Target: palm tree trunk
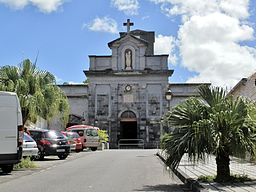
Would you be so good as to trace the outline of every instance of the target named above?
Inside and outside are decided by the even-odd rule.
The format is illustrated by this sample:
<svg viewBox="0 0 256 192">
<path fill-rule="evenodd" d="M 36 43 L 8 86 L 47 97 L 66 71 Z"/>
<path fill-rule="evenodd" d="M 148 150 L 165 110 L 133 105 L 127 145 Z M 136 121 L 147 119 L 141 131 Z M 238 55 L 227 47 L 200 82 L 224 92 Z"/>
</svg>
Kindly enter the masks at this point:
<svg viewBox="0 0 256 192">
<path fill-rule="evenodd" d="M 230 180 L 230 166 L 229 168 L 230 163 L 229 152 L 228 147 L 224 147 L 223 149 L 218 150 L 216 157 L 217 171 L 216 181 L 219 182 L 224 182 Z"/>
<path fill-rule="evenodd" d="M 24 108 L 22 108 L 22 113 L 23 127 L 28 119 L 28 115 L 29 113 L 28 109 Z"/>
</svg>

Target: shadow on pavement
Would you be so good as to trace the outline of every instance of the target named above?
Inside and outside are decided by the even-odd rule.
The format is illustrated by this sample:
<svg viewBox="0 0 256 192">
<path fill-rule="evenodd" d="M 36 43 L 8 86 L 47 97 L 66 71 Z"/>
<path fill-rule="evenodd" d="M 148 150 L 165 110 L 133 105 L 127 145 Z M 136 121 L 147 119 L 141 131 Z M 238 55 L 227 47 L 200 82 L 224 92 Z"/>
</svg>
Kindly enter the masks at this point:
<svg viewBox="0 0 256 192">
<path fill-rule="evenodd" d="M 186 190 L 184 185 L 174 184 L 167 185 L 163 184 L 164 185 L 153 185 L 155 186 L 147 185 L 145 186 L 141 189 L 135 189 L 132 191 L 147 191 L 162 192 L 177 192 L 188 191 Z"/>
<path fill-rule="evenodd" d="M 245 185 L 245 184 L 249 186 L 256 186 L 256 180 L 250 180 L 252 181 L 238 182 L 231 182 L 221 183 L 217 183 L 218 185 L 227 186 L 233 185 L 240 186 Z"/>
<path fill-rule="evenodd" d="M 0 170 L 0 176 L 4 176 L 13 175 L 10 173 L 5 173 Z"/>
<path fill-rule="evenodd" d="M 42 160 L 35 160 L 35 162 L 46 161 L 60 161 L 60 159 L 58 158 L 50 157 L 46 157 Z"/>
</svg>

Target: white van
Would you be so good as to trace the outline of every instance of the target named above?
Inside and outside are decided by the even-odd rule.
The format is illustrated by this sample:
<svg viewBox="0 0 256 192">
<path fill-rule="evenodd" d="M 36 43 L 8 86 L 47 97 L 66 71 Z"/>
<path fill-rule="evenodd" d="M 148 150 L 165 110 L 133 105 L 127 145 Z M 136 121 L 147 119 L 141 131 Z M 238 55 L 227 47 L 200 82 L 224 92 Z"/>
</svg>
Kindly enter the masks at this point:
<svg viewBox="0 0 256 192">
<path fill-rule="evenodd" d="M 99 137 L 98 132 L 99 128 L 94 126 L 86 125 L 74 125 L 65 129 L 68 131 L 77 132 L 79 135 L 81 139 L 82 145 L 83 143 L 83 148 L 89 148 L 93 151 L 96 151 L 100 143 L 99 141 Z"/>
<path fill-rule="evenodd" d="M 13 169 L 13 165 L 19 162 L 22 156 L 23 129 L 22 118 L 21 110 L 18 97 L 17 97 L 16 93 L 0 91 L 0 167 L 4 173 L 10 173 Z"/>
</svg>

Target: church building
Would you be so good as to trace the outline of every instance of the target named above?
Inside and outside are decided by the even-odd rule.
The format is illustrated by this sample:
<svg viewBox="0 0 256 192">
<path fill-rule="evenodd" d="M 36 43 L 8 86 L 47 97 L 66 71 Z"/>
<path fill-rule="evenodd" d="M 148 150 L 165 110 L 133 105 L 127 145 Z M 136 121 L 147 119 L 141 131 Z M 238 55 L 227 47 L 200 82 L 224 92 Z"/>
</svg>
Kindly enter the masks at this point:
<svg viewBox="0 0 256 192">
<path fill-rule="evenodd" d="M 169 83 L 168 78 L 172 75 L 174 71 L 168 68 L 168 55 L 154 55 L 155 32 L 151 31 L 135 30 L 129 30 L 133 23 L 128 19 L 124 25 L 128 27 L 126 32 L 120 32 L 120 37 L 108 43 L 108 46 L 111 50 L 111 55 L 102 56 L 94 55 L 89 55 L 89 70 L 83 70 L 88 80 L 88 84 L 80 85 L 59 85 L 66 94 L 70 102 L 71 110 L 69 125 L 78 124 L 83 123 L 96 126 L 108 132 L 110 143 L 110 148 L 117 148 L 119 139 L 143 139 L 146 148 L 155 148 L 159 146 L 160 136 L 165 129 L 161 124 L 161 117 L 170 109 L 180 102 L 191 96 L 197 96 L 197 87 L 202 84 L 173 83 Z"/>
</svg>

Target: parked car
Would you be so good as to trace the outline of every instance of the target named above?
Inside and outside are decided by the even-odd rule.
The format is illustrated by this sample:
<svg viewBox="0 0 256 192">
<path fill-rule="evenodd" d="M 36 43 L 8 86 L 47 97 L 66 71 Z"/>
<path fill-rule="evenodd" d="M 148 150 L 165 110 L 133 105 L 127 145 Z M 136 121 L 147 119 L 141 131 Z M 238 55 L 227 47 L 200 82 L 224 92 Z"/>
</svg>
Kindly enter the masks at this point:
<svg viewBox="0 0 256 192">
<path fill-rule="evenodd" d="M 79 135 L 75 132 L 60 132 L 67 137 L 70 143 L 70 147 L 71 151 L 74 151 L 79 152 L 83 150 L 82 145 L 81 139 Z"/>
<path fill-rule="evenodd" d="M 65 129 L 68 131 L 73 132 L 74 132 L 78 133 L 81 139 L 83 146 L 83 148 L 89 148 L 93 151 L 96 151 L 100 143 L 99 141 L 99 137 L 98 132 L 99 128 L 94 126 L 86 125 L 74 125 Z"/>
<path fill-rule="evenodd" d="M 38 149 L 37 144 L 33 138 L 31 136 L 24 132 L 23 139 L 22 152 L 22 156 L 25 157 L 30 157 L 34 159 L 35 159 L 38 154 Z"/>
<path fill-rule="evenodd" d="M 58 131 L 53 130 L 37 129 L 30 129 L 29 132 L 32 137 L 36 142 L 39 150 L 38 153 L 38 159 L 40 160 L 44 159 L 44 155 L 45 156 L 55 155 L 59 157 L 59 159 L 66 159 L 70 152 L 70 145 L 66 137 Z"/>
</svg>

